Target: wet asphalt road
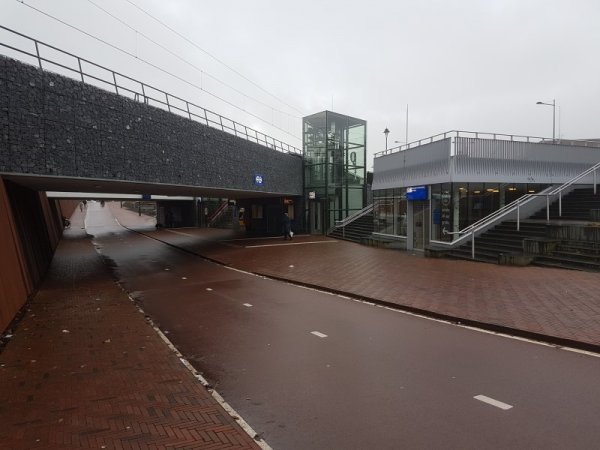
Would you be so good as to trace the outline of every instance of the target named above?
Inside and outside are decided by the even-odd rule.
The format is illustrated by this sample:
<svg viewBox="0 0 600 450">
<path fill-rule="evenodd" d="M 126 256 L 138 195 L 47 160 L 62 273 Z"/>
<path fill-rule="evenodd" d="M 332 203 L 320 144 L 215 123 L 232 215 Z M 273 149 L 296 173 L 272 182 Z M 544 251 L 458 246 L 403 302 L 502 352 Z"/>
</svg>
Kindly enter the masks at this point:
<svg viewBox="0 0 600 450">
<path fill-rule="evenodd" d="M 211 263 L 119 226 L 108 209 L 91 202 L 86 221 L 87 232 L 94 235 L 94 244 L 113 266 L 120 283 L 140 301 L 144 309 L 190 361 L 263 438 L 275 449 L 397 449 L 401 448 L 490 449 L 506 448 L 551 449 L 596 449 L 600 440 L 600 358 L 492 335 L 396 312 L 388 309 L 247 274 Z"/>
</svg>

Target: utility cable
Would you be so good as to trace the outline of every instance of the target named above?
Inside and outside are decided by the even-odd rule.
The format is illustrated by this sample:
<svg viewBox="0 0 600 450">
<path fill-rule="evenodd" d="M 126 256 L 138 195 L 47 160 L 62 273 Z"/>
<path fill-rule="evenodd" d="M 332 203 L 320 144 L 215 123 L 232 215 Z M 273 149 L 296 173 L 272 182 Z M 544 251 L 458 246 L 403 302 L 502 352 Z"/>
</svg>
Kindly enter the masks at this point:
<svg viewBox="0 0 600 450">
<path fill-rule="evenodd" d="M 124 0 L 152 19 L 196 48 L 227 68 L 268 95 L 290 108 L 304 115 L 303 111 L 289 104 L 283 100 L 265 89 L 247 77 L 203 48 L 162 21 L 155 17 L 139 6 L 130 0 Z"/>
<path fill-rule="evenodd" d="M 168 48 L 131 26 L 123 20 L 108 11 L 93 1 L 91 0 L 87 0 L 88 2 L 128 28 L 135 32 L 153 44 L 157 46 L 181 61 L 190 66 L 202 74 L 214 80 L 230 89 L 247 98 L 272 110 L 296 119 L 301 119 L 301 117 L 290 114 L 282 110 L 280 110 L 262 101 L 248 95 L 242 91 L 222 81 L 175 53 Z"/>
<path fill-rule="evenodd" d="M 255 114 L 226 100 L 219 96 L 199 86 L 184 79 L 177 75 L 162 68 L 119 47 L 106 41 L 83 30 L 29 4 L 22 0 L 16 0 L 16 1 L 41 14 L 81 33 L 118 51 L 126 55 L 134 58 L 149 66 L 154 68 L 194 88 L 206 93 L 211 96 L 251 116 L 296 139 L 300 139 L 301 138 L 283 129 Z"/>
</svg>

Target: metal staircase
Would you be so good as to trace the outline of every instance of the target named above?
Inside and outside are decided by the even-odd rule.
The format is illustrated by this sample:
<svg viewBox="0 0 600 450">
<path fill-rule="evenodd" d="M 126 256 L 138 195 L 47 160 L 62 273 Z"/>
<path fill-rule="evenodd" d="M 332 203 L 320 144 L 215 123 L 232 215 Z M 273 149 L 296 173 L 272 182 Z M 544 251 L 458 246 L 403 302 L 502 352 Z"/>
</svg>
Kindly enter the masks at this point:
<svg viewBox="0 0 600 450">
<path fill-rule="evenodd" d="M 364 238 L 371 236 L 374 230 L 374 221 L 373 210 L 374 204 L 371 204 L 361 210 L 342 220 L 336 222 L 335 226 L 328 231 L 327 235 L 334 238 L 346 240 L 354 242 L 361 243 Z"/>
<path fill-rule="evenodd" d="M 551 204 L 549 210 L 550 222 L 546 221 L 548 210 L 543 208 L 528 219 L 520 222 L 518 228 L 516 221 L 504 221 L 477 237 L 474 255 L 470 242 L 448 252 L 448 256 L 461 259 L 470 259 L 483 262 L 498 263 L 504 254 L 517 255 L 525 255 L 523 243 L 525 239 L 533 239 L 553 244 L 550 250 L 544 254 L 529 255 L 533 265 L 592 271 L 600 271 L 600 240 L 591 240 L 571 239 L 560 230 L 566 227 L 589 227 L 596 223 L 591 221 L 590 211 L 600 208 L 600 195 L 594 194 L 592 188 L 577 188 L 562 199 L 562 215 L 559 215 L 559 200 Z M 600 238 L 600 229 L 597 234 Z"/>
<path fill-rule="evenodd" d="M 519 231 L 515 221 L 504 221 L 477 237 L 477 244 L 475 248 L 475 253 L 473 258 L 471 243 L 466 243 L 459 247 L 448 252 L 448 256 L 459 259 L 468 259 L 483 262 L 498 263 L 500 255 L 507 254 L 518 254 L 523 252 L 523 240 L 527 238 L 545 238 L 546 234 L 546 224 L 537 222 L 521 222 Z"/>
</svg>

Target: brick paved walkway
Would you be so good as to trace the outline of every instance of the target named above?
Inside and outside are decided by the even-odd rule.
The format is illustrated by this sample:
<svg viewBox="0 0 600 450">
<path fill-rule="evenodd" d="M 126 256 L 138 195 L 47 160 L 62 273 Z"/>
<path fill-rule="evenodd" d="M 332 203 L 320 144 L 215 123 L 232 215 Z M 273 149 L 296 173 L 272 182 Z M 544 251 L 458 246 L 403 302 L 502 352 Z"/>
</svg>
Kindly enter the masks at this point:
<svg viewBox="0 0 600 450">
<path fill-rule="evenodd" d="M 72 219 L 72 229 L 67 232 L 57 251 L 48 276 L 0 357 L 0 448 L 13 450 L 39 448 L 54 449 L 84 448 L 107 449 L 173 449 L 177 448 L 218 449 L 254 449 L 259 447 L 223 409 L 210 394 L 179 361 L 125 294 L 112 280 L 105 264 L 97 254 L 81 228 L 81 216 L 78 211 Z"/>
<path fill-rule="evenodd" d="M 185 247 L 204 256 L 247 271 L 339 292 L 384 303 L 399 305 L 408 309 L 449 318 L 487 328 L 545 340 L 559 344 L 600 351 L 600 276 L 596 273 L 537 267 L 512 267 L 465 261 L 426 258 L 403 251 L 375 248 L 343 241 L 332 243 L 271 246 L 285 242 L 271 239 L 239 241 L 208 245 L 206 240 L 215 230 L 191 230 L 156 231 L 153 236 L 177 246 Z M 322 236 L 295 236 L 293 244 L 309 241 L 334 241 Z M 199 236 L 195 241 L 180 233 Z M 134 224 L 125 214 L 120 220 Z"/>
</svg>

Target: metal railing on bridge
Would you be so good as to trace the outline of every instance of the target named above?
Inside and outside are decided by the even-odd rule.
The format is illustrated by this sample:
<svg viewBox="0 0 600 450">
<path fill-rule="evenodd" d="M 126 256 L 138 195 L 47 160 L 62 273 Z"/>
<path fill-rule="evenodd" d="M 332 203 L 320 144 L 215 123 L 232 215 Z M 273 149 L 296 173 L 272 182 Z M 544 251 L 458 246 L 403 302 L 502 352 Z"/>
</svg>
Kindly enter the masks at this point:
<svg viewBox="0 0 600 450">
<path fill-rule="evenodd" d="M 1 25 L 0 28 L 15 36 L 19 36 L 34 45 L 35 53 L 0 41 L 0 46 L 14 51 L 22 55 L 26 55 L 37 60 L 40 69 L 45 70 L 44 62 L 66 70 L 67 73 L 76 74 L 82 83 L 91 84 L 85 80 L 94 80 L 104 86 L 112 87 L 117 95 L 122 95 L 153 106 L 157 106 L 170 112 L 175 112 L 188 118 L 244 139 L 282 152 L 301 155 L 303 151 L 281 141 L 186 100 L 177 96 L 81 57 L 48 44 Z M 42 55 L 43 49 L 48 49 L 69 57 L 77 64 L 75 68 L 71 67 L 55 59 Z M 107 76 L 103 77 L 85 70 L 86 65 L 105 72 Z"/>
<path fill-rule="evenodd" d="M 480 139 L 501 140 L 505 141 L 563 145 L 594 147 L 600 147 L 600 142 L 598 141 L 551 139 L 540 137 L 513 135 L 497 133 L 477 132 L 452 130 L 405 144 L 374 153 L 375 158 L 403 151 L 438 141 L 450 138 L 469 138 Z"/>
</svg>

